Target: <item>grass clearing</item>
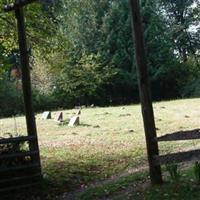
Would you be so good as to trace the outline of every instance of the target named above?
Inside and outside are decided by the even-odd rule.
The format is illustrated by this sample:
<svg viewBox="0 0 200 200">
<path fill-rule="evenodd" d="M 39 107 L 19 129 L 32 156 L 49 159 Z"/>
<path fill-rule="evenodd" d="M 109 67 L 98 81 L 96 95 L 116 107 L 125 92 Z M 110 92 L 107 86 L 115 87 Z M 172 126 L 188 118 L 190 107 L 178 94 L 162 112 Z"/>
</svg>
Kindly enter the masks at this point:
<svg viewBox="0 0 200 200">
<path fill-rule="evenodd" d="M 140 105 L 125 106 L 98 108 L 86 108 L 82 110 L 80 119 L 81 125 L 76 127 L 69 127 L 66 125 L 61 126 L 52 119 L 48 120 L 41 120 L 41 114 L 36 114 L 36 118 L 41 154 L 41 158 L 44 177 L 52 185 L 62 191 L 70 191 L 81 187 L 86 186 L 94 181 L 99 181 L 104 180 L 114 175 L 136 169 L 147 164 L 146 155 L 146 150 L 142 119 Z M 187 99 L 185 100 L 179 100 L 154 103 L 155 118 L 158 135 L 162 135 L 180 130 L 188 130 L 195 129 L 200 127 L 200 113 L 199 111 L 200 99 Z M 25 117 L 17 117 L 16 120 L 17 127 L 15 127 L 15 123 L 13 118 L 0 119 L 0 134 L 2 135 L 7 132 L 12 133 L 26 134 Z M 189 149 L 193 149 L 198 147 L 200 143 L 197 141 L 161 142 L 159 145 L 161 154 L 174 152 Z M 63 110 L 64 119 L 67 119 L 77 111 L 74 109 L 72 110 Z M 54 116 L 55 112 L 51 114 Z"/>
</svg>

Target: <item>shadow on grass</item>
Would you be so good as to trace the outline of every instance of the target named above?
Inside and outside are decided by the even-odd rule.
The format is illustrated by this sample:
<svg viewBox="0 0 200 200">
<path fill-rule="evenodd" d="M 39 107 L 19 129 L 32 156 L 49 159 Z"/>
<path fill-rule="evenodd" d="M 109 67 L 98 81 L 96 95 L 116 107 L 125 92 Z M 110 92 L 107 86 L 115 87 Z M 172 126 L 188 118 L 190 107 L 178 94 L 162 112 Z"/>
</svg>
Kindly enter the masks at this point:
<svg viewBox="0 0 200 200">
<path fill-rule="evenodd" d="M 169 133 L 165 135 L 158 137 L 158 139 L 156 140 L 161 141 L 170 141 L 183 140 L 196 139 L 200 139 L 200 129 L 195 129 L 193 130 L 179 131 L 171 133 Z"/>
<path fill-rule="evenodd" d="M 86 127 L 91 127 L 93 125 L 82 123 L 81 123 L 77 126 Z"/>
<path fill-rule="evenodd" d="M 95 154 L 91 152 L 81 154 L 81 151 L 77 153 L 72 153 L 71 151 L 67 151 L 63 146 L 63 148 L 53 149 L 42 149 L 42 157 L 41 155 L 42 163 L 43 179 L 39 187 L 35 187 L 30 189 L 22 190 L 19 192 L 13 192 L 8 196 L 4 198 L 0 198 L 2 200 L 6 199 L 17 200 L 57 200 L 60 195 L 67 192 L 72 192 L 76 190 L 91 184 L 107 179 L 113 175 L 119 174 L 125 171 L 128 167 L 132 167 L 133 162 L 136 167 L 140 164 L 143 165 L 142 161 L 143 159 L 141 151 L 135 152 L 131 152 L 123 154 L 121 152 L 113 154 L 99 153 Z M 141 159 L 134 159 L 139 158 Z"/>
</svg>

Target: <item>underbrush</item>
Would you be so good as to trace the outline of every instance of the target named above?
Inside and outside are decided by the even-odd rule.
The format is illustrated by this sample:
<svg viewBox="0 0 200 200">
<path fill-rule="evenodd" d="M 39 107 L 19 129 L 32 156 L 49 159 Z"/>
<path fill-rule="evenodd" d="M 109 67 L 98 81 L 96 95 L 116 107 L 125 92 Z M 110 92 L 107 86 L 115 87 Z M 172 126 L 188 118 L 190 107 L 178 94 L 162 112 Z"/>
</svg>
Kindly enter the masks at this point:
<svg viewBox="0 0 200 200">
<path fill-rule="evenodd" d="M 155 186 L 151 186 L 148 176 L 146 172 L 142 172 L 136 173 L 104 185 L 92 188 L 91 188 L 76 196 L 76 200 L 91 200 L 98 199 L 121 200 L 161 200 L 159 199 L 166 200 L 199 200 L 200 196 L 200 184 L 196 181 L 193 167 L 190 167 L 181 171 L 180 178 L 174 182 L 170 176 L 164 176 L 165 182 L 161 185 Z"/>
</svg>

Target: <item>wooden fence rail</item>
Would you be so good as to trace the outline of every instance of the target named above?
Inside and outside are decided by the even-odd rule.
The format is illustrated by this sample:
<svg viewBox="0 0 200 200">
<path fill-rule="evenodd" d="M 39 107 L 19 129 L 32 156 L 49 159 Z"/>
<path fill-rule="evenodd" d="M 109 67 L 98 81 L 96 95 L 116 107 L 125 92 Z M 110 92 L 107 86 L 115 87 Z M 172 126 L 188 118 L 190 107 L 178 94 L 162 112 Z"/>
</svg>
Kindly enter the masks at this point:
<svg viewBox="0 0 200 200">
<path fill-rule="evenodd" d="M 0 139 L 0 144 L 14 143 L 18 142 L 33 141 L 37 139 L 36 136 L 21 136 L 19 137 L 5 138 Z"/>
<path fill-rule="evenodd" d="M 154 158 L 154 164 L 157 165 L 169 164 L 178 163 L 189 161 L 195 161 L 193 160 L 197 161 L 200 160 L 200 150 L 198 149 L 194 150 L 188 151 L 173 153 L 164 155 L 156 156 Z"/>
<path fill-rule="evenodd" d="M 23 188 L 28 187 L 37 183 L 41 180 L 41 173 L 40 162 L 34 161 L 33 157 L 40 154 L 38 150 L 32 151 L 34 150 L 30 150 L 30 144 L 35 141 L 36 137 L 34 136 L 19 136 L 21 137 L 6 138 L 0 139 L 0 192 L 8 191 L 11 190 L 15 190 Z M 28 148 L 27 146 L 26 149 L 18 149 L 17 152 L 14 152 L 15 149 L 11 149 L 16 143 L 20 145 L 24 143 L 25 142 L 29 143 L 28 144 Z"/>
</svg>

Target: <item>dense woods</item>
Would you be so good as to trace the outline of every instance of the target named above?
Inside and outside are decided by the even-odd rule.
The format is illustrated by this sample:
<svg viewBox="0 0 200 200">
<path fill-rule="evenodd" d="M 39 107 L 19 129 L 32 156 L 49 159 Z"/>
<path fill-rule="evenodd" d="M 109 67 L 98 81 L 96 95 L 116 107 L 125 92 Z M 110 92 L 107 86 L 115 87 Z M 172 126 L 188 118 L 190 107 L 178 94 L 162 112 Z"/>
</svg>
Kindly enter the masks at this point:
<svg viewBox="0 0 200 200">
<path fill-rule="evenodd" d="M 63 107 L 68 108 L 78 105 L 107 105 L 128 104 L 138 101 L 137 75 L 135 68 L 134 47 L 131 32 L 131 23 L 128 0 L 101 0 L 97 1 L 89 0 L 53 0 L 38 4 L 32 4 L 25 9 L 29 50 L 35 109 L 37 110 L 59 108 Z M 141 5 L 143 18 L 142 18 L 147 56 L 153 96 L 154 100 L 199 96 L 200 92 L 200 38 L 200 0 L 142 0 Z M 0 15 L 0 105 L 1 115 L 6 116 L 16 114 L 23 111 L 20 69 L 15 17 L 13 13 L 6 14 L 2 11 Z M 0 7 L 6 4 L 8 0 L 1 0 Z"/>
</svg>

